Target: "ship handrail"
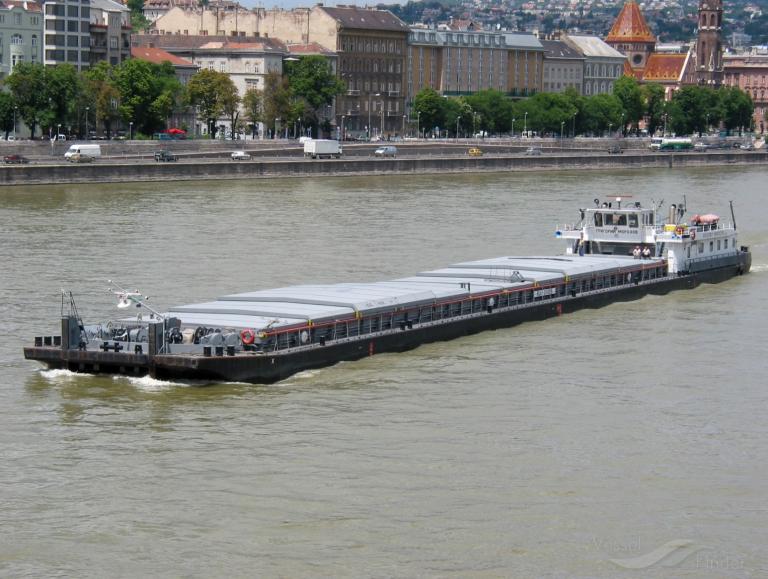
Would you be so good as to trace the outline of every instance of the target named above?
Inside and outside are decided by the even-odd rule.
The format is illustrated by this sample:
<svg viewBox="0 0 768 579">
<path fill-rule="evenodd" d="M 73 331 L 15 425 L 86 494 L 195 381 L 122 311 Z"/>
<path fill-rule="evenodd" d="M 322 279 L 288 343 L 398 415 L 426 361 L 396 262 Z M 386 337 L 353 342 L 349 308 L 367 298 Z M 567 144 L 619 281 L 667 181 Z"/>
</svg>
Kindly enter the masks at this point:
<svg viewBox="0 0 768 579">
<path fill-rule="evenodd" d="M 563 296 L 557 296 L 543 299 L 539 301 L 494 308 L 493 313 L 491 314 L 484 310 L 455 316 L 413 323 L 414 328 L 427 328 L 489 315 L 493 315 L 497 313 L 526 309 L 544 302 L 551 304 L 562 303 L 588 296 L 599 295 L 631 286 L 643 286 L 669 280 L 675 277 L 668 273 L 652 279 L 641 280 L 636 283 L 626 284 L 581 291 L 575 296 L 567 294 Z M 401 328 L 394 327 L 374 332 L 326 340 L 324 347 L 318 341 L 304 345 L 271 350 L 276 355 L 284 355 L 335 345 L 358 341 L 362 341 L 395 333 L 401 332 Z"/>
</svg>

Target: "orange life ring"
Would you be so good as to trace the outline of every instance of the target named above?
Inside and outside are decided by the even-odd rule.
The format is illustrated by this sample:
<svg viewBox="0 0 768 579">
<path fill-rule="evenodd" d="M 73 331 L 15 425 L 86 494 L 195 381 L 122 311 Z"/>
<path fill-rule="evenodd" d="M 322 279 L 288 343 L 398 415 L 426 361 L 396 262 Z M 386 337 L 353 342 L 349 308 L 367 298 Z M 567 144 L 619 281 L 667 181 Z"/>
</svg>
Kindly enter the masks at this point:
<svg viewBox="0 0 768 579">
<path fill-rule="evenodd" d="M 693 229 L 691 229 L 690 232 L 690 238 L 692 241 L 695 240 L 696 236 L 696 231 Z"/>
<path fill-rule="evenodd" d="M 684 232 L 684 228 L 681 226 L 677 226 L 675 230 L 675 232 L 678 236 L 682 236 Z"/>
<path fill-rule="evenodd" d="M 241 331 L 240 335 L 243 345 L 250 345 L 254 343 L 256 335 L 254 331 L 250 329 L 245 329 Z"/>
</svg>

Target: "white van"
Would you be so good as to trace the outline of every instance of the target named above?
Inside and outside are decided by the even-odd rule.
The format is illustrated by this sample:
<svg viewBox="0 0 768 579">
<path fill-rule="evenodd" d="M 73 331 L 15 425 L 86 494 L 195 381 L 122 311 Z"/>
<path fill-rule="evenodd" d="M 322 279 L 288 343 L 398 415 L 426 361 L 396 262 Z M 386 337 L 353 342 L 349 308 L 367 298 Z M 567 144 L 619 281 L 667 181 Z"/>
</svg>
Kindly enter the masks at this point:
<svg viewBox="0 0 768 579">
<path fill-rule="evenodd" d="M 100 145 L 94 144 L 73 144 L 64 155 L 65 159 L 69 160 L 75 153 L 82 156 L 88 156 L 94 158 L 101 158 L 101 152 Z"/>
</svg>

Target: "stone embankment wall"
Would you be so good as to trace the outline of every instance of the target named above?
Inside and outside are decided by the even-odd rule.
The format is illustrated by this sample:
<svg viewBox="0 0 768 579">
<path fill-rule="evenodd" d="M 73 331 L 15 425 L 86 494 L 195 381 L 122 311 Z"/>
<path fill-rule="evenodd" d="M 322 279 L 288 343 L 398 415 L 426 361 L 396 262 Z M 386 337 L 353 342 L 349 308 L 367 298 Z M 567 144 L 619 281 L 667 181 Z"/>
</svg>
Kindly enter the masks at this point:
<svg viewBox="0 0 768 579">
<path fill-rule="evenodd" d="M 241 162 L 220 161 L 205 163 L 109 163 L 44 165 L 40 164 L 5 166 L 0 169 L 0 183 L 8 185 L 184 180 L 229 179 L 245 179 L 275 177 L 290 177 L 425 173 L 533 171 L 538 170 L 608 170 L 642 168 L 669 168 L 694 166 L 768 164 L 768 155 L 765 151 L 747 152 L 734 151 L 713 153 L 594 155 L 559 155 L 546 153 L 540 156 L 525 157 L 508 155 L 476 157 L 442 157 L 438 156 L 388 159 L 358 158 L 344 158 L 337 160 L 256 160 Z"/>
</svg>

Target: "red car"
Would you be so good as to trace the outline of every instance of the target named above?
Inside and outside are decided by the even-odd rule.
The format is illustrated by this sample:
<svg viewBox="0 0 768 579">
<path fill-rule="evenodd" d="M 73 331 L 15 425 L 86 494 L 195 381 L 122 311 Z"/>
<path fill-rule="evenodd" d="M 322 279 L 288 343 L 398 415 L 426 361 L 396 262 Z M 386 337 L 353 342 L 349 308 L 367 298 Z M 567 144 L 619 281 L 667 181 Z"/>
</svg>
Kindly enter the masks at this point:
<svg viewBox="0 0 768 579">
<path fill-rule="evenodd" d="M 29 163 L 29 160 L 25 157 L 21 155 L 15 154 L 7 155 L 3 158 L 4 163 L 9 164 L 24 164 Z"/>
</svg>

